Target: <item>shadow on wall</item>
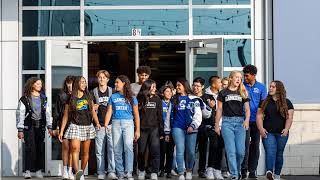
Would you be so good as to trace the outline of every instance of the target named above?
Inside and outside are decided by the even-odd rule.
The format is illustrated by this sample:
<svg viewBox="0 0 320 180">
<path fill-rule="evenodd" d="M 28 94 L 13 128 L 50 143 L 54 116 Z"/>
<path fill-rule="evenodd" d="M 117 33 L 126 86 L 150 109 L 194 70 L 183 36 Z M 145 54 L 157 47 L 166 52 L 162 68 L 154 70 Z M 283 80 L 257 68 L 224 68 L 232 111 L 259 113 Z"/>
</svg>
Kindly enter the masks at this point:
<svg viewBox="0 0 320 180">
<path fill-rule="evenodd" d="M 18 169 L 19 163 L 17 160 L 15 163 L 14 169 L 12 169 L 12 164 L 13 164 L 12 160 L 12 156 L 10 151 L 7 145 L 7 144 L 2 142 L 1 147 L 2 145 L 2 165 L 1 176 L 14 176 L 18 175 Z"/>
</svg>

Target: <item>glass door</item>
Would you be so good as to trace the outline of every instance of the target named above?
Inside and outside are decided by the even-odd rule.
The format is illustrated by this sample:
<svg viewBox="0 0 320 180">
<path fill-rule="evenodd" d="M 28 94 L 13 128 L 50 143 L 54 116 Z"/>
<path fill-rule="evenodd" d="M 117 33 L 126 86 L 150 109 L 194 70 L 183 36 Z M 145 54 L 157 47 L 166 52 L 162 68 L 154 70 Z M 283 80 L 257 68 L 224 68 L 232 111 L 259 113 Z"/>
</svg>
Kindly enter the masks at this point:
<svg viewBox="0 0 320 180">
<path fill-rule="evenodd" d="M 69 75 L 79 76 L 80 75 L 87 77 L 87 42 L 68 41 L 64 41 L 46 40 L 46 52 L 45 50 L 46 58 L 46 76 L 45 82 L 46 92 L 48 99 L 49 106 L 51 107 L 51 112 L 55 112 L 55 103 L 61 88 L 62 88 L 65 77 Z M 61 144 L 56 137 L 52 138 L 47 135 L 46 142 L 46 171 L 47 175 L 52 176 L 62 176 L 62 167 L 63 169 L 61 150 Z M 52 113 L 53 117 L 56 116 Z"/>
<path fill-rule="evenodd" d="M 210 85 L 209 84 L 208 80 L 210 76 L 216 75 L 222 77 L 223 77 L 223 38 L 218 38 L 216 39 L 196 40 L 188 41 L 186 46 L 187 54 L 186 58 L 188 63 L 186 63 L 187 73 L 187 78 L 191 83 L 194 78 L 199 77 L 203 77 L 206 81 L 206 86 Z"/>
</svg>

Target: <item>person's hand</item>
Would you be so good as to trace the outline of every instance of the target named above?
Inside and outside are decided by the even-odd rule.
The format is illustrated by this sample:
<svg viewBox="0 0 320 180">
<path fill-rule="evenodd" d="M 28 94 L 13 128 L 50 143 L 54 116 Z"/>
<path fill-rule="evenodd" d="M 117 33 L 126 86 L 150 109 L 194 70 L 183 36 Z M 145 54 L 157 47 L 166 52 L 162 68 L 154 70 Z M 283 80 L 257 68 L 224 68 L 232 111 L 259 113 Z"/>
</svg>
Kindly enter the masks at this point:
<svg viewBox="0 0 320 180">
<path fill-rule="evenodd" d="M 209 107 L 213 108 L 215 105 L 215 101 L 213 100 L 209 100 L 208 98 L 208 103 Z"/>
<path fill-rule="evenodd" d="M 246 130 L 250 129 L 249 128 L 249 120 L 245 120 L 243 124 L 243 126 L 245 129 Z"/>
<path fill-rule="evenodd" d="M 53 132 L 52 129 L 48 129 L 48 134 L 51 136 L 53 136 Z"/>
<path fill-rule="evenodd" d="M 52 136 L 55 137 L 59 135 L 59 129 L 55 129 L 57 130 L 52 130 Z"/>
<path fill-rule="evenodd" d="M 101 126 L 99 122 L 96 126 L 96 129 L 99 130 L 100 130 Z"/>
<path fill-rule="evenodd" d="M 134 137 L 134 141 L 137 142 L 140 137 L 140 131 L 135 131 Z"/>
<path fill-rule="evenodd" d="M 18 132 L 18 136 L 17 134 L 18 138 L 19 139 L 23 139 L 24 137 L 24 133 L 22 132 Z"/>
<path fill-rule="evenodd" d="M 191 134 L 193 132 L 193 128 L 192 127 L 188 127 L 187 132 L 189 134 Z"/>
<path fill-rule="evenodd" d="M 63 132 L 60 132 L 58 138 L 60 142 L 63 142 Z"/>
<path fill-rule="evenodd" d="M 94 104 L 93 108 L 96 112 L 98 110 L 99 106 L 99 104 Z"/>
<path fill-rule="evenodd" d="M 161 140 L 165 137 L 162 136 L 160 136 L 160 140 Z"/>
<path fill-rule="evenodd" d="M 263 129 L 259 129 L 259 132 L 262 138 L 266 138 L 268 133 L 266 130 L 267 129 L 261 128 Z"/>
<path fill-rule="evenodd" d="M 215 127 L 214 131 L 220 136 L 221 135 L 221 131 L 219 126 L 215 126 Z"/>
<path fill-rule="evenodd" d="M 108 126 L 105 126 L 105 129 L 106 133 L 110 134 L 111 132 L 111 130 L 112 128 Z"/>
<path fill-rule="evenodd" d="M 170 137 L 171 136 L 167 135 L 165 137 L 165 142 L 169 142 L 170 141 Z"/>
<path fill-rule="evenodd" d="M 283 129 L 281 133 L 281 136 L 288 136 L 289 130 L 287 129 Z"/>
</svg>

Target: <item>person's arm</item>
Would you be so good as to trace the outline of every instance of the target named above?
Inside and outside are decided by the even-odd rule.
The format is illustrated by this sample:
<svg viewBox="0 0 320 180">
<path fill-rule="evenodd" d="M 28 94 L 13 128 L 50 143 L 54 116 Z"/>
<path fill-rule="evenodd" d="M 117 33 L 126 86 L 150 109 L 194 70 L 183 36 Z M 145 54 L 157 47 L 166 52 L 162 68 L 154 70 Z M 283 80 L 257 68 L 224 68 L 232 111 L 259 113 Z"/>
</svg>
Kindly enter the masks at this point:
<svg viewBox="0 0 320 180">
<path fill-rule="evenodd" d="M 249 101 L 248 101 L 244 103 L 245 115 L 245 120 L 243 124 L 244 128 L 247 130 L 249 127 L 250 111 L 250 108 Z"/>
<path fill-rule="evenodd" d="M 112 105 L 109 104 L 107 107 L 107 108 L 106 112 L 107 110 L 106 114 L 104 122 L 105 122 L 104 125 L 106 128 L 107 128 L 111 119 L 113 109 L 112 111 Z"/>
<path fill-rule="evenodd" d="M 164 124 L 162 116 L 163 115 L 163 111 L 162 102 L 160 98 L 158 98 L 157 105 L 157 117 L 159 125 L 159 132 L 160 138 L 162 135 L 163 137 L 165 133 L 164 132 Z"/>
<path fill-rule="evenodd" d="M 16 127 L 18 131 L 18 137 L 19 139 L 23 139 L 24 137 L 23 131 L 24 129 L 24 122 L 25 118 L 26 108 L 22 101 L 20 100 L 19 99 L 18 107 L 16 111 Z"/>
<path fill-rule="evenodd" d="M 96 125 L 96 128 L 99 130 L 101 126 L 100 125 L 96 110 L 94 109 L 96 108 L 92 108 L 91 113 L 92 113 L 92 117 Z M 92 102 L 92 107 L 94 107 L 94 104 L 92 100 L 91 104 Z"/>
<path fill-rule="evenodd" d="M 265 138 L 266 137 L 268 132 L 264 129 L 263 124 L 263 113 L 261 108 L 258 108 L 257 114 L 256 117 L 256 121 L 257 127 L 262 138 Z"/>
<path fill-rule="evenodd" d="M 138 105 L 133 105 L 134 120 L 135 122 L 135 128 L 134 141 L 137 141 L 140 137 L 140 120 L 138 108 Z"/>
<path fill-rule="evenodd" d="M 220 134 L 220 125 L 219 127 L 221 117 L 222 117 L 223 106 L 223 102 L 222 102 L 218 100 L 217 108 L 216 110 L 215 125 L 215 131 L 219 136 Z"/>
<path fill-rule="evenodd" d="M 50 109 L 49 103 L 46 103 L 46 123 L 48 131 L 48 132 L 50 135 L 51 137 L 52 135 L 52 122 L 51 111 L 50 113 L 51 107 Z"/>
<path fill-rule="evenodd" d="M 194 99 L 194 113 L 192 119 L 192 121 L 190 125 L 187 130 L 188 133 L 192 133 L 194 130 L 199 129 L 197 128 L 201 125 L 202 119 L 202 111 L 200 105 L 200 103 L 198 99 Z"/>
<path fill-rule="evenodd" d="M 282 130 L 281 134 L 283 134 L 280 136 L 287 136 L 289 132 L 289 130 L 291 127 L 293 121 L 293 117 L 294 111 L 293 109 L 289 109 L 288 112 L 288 118 L 286 120 L 285 127 L 286 128 Z"/>
<path fill-rule="evenodd" d="M 60 142 L 62 142 L 63 138 L 62 139 L 63 133 L 64 131 L 67 123 L 69 119 L 68 117 L 69 115 L 69 105 L 67 104 L 65 104 L 64 113 L 62 120 L 61 129 L 59 133 L 58 139 L 59 137 Z"/>
</svg>

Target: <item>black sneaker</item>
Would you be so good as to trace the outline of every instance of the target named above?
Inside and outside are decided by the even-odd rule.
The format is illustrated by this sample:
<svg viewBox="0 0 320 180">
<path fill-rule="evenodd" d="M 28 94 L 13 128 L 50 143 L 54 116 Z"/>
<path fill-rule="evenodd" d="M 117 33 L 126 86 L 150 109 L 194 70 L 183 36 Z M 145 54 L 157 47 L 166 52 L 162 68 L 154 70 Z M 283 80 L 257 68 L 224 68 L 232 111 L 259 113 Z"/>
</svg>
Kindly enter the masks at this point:
<svg viewBox="0 0 320 180">
<path fill-rule="evenodd" d="M 257 179 L 257 177 L 255 173 L 256 172 L 250 172 L 249 175 L 249 179 Z"/>
<path fill-rule="evenodd" d="M 145 179 L 151 179 L 151 174 L 150 173 L 146 173 L 145 175 Z"/>
<path fill-rule="evenodd" d="M 206 178 L 206 174 L 204 172 L 200 171 L 198 174 L 199 178 Z"/>
<path fill-rule="evenodd" d="M 247 171 L 246 170 L 242 170 L 241 173 L 241 179 L 247 179 L 248 178 Z"/>
<path fill-rule="evenodd" d="M 159 177 L 164 177 L 164 171 L 162 171 L 159 173 Z"/>
<path fill-rule="evenodd" d="M 171 179 L 172 176 L 171 173 L 167 173 L 166 176 L 167 179 Z"/>
</svg>

